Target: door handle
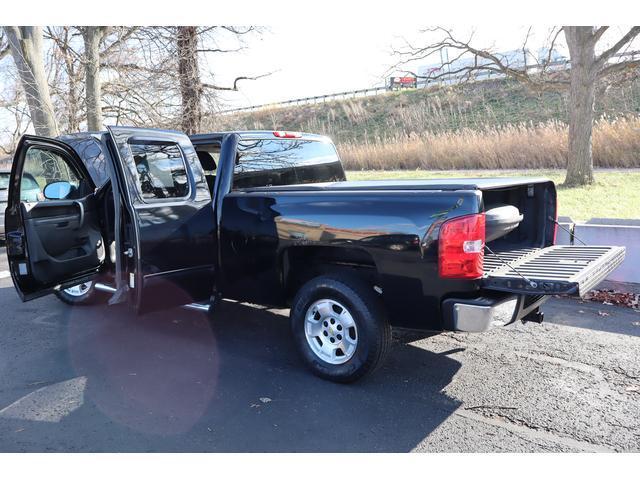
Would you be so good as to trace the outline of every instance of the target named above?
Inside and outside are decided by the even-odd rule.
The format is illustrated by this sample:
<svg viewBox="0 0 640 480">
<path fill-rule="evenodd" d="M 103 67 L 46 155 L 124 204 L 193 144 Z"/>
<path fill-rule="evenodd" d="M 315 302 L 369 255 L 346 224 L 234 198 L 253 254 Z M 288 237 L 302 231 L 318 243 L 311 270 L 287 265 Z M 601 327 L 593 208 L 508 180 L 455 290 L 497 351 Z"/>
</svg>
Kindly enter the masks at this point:
<svg viewBox="0 0 640 480">
<path fill-rule="evenodd" d="M 84 205 L 79 201 L 77 200 L 73 202 L 79 207 L 80 214 L 79 223 L 78 229 L 83 227 L 85 214 Z"/>
</svg>

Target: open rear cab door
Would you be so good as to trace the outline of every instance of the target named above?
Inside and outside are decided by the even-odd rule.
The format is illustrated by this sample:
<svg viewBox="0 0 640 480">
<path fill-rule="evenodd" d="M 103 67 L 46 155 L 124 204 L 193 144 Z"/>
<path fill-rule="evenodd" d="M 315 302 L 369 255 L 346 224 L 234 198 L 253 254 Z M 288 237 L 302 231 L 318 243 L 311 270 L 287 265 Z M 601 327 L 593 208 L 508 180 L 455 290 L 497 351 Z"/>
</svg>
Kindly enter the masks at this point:
<svg viewBox="0 0 640 480">
<path fill-rule="evenodd" d="M 617 246 L 596 246 L 556 245 L 544 248 L 498 251 L 486 254 L 484 260 L 485 273 L 482 282 L 483 287 L 492 290 L 531 295 L 568 295 L 583 296 L 596 286 L 621 264 L 625 256 L 625 248 Z"/>
<path fill-rule="evenodd" d="M 126 255 L 130 304 L 141 314 L 192 303 L 209 302 L 214 290 L 217 255 L 217 224 L 207 181 L 195 150 L 189 138 L 181 132 L 130 127 L 112 126 L 108 130 L 115 149 L 114 166 L 127 219 L 125 230 L 128 234 Z"/>
<path fill-rule="evenodd" d="M 88 280 L 96 275 L 105 260 L 105 248 L 99 220 L 98 206 L 95 197 L 95 185 L 78 155 L 66 144 L 49 138 L 26 135 L 19 142 L 13 161 L 5 220 L 7 255 L 13 282 L 22 300 L 27 301 Z"/>
</svg>

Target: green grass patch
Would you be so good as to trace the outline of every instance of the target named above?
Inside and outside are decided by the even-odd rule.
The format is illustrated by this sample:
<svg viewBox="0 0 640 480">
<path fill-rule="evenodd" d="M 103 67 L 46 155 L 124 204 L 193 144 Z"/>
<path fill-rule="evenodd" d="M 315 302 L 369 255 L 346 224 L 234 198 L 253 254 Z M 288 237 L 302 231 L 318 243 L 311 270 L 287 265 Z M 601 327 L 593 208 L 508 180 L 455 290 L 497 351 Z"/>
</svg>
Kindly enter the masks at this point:
<svg viewBox="0 0 640 480">
<path fill-rule="evenodd" d="M 564 180 L 565 170 L 511 170 L 493 171 L 487 170 L 443 171 L 428 171 L 424 170 L 408 171 L 347 171 L 348 180 L 416 179 L 430 179 L 463 177 L 467 178 L 474 177 L 542 176 L 554 181 L 558 187 L 558 194 L 561 216 L 569 216 L 575 221 L 584 221 L 595 217 L 606 218 L 640 219 L 640 170 L 596 171 L 596 184 L 587 187 L 565 188 L 561 184 Z"/>
</svg>

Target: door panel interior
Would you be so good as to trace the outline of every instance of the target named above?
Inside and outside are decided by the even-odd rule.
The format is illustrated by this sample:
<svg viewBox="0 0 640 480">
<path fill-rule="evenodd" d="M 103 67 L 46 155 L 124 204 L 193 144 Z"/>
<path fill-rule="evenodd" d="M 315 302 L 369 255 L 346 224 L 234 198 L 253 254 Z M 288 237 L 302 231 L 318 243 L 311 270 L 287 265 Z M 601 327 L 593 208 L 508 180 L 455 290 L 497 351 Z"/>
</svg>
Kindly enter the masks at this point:
<svg viewBox="0 0 640 480">
<path fill-rule="evenodd" d="M 69 274 L 78 275 L 94 270 L 105 259 L 105 250 L 99 225 L 97 210 L 93 204 L 95 200 L 92 195 L 83 199 L 51 202 L 41 202 L 21 205 L 27 244 L 29 267 L 34 280 L 43 285 L 55 285 L 67 281 Z"/>
</svg>

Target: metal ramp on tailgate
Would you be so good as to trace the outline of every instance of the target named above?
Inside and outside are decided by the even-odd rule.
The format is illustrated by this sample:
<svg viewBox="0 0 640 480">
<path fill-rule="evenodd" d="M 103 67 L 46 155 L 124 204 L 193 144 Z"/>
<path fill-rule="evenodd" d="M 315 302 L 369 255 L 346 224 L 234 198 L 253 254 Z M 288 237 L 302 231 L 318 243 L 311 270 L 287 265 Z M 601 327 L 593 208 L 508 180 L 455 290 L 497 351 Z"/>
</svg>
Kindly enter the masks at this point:
<svg viewBox="0 0 640 480">
<path fill-rule="evenodd" d="M 614 246 L 594 246 L 556 245 L 547 248 L 510 250 L 486 253 L 484 259 L 485 274 L 482 279 L 483 286 L 488 289 L 534 295 L 547 295 L 558 294 L 583 296 L 608 276 L 607 275 L 621 264 L 625 256 L 625 248 Z"/>
</svg>

